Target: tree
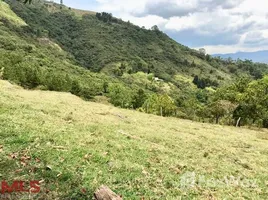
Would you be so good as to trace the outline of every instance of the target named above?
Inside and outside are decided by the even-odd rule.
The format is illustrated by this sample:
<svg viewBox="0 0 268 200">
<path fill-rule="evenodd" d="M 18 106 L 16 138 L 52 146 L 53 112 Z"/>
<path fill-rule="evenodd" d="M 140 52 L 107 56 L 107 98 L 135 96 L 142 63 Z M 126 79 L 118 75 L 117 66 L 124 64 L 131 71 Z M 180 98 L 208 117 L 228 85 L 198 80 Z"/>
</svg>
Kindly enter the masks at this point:
<svg viewBox="0 0 268 200">
<path fill-rule="evenodd" d="M 23 4 L 24 3 L 25 4 L 29 3 L 30 5 L 32 2 L 32 0 L 24 0 Z M 18 0 L 16 1 L 20 1 L 22 0 Z"/>
<path fill-rule="evenodd" d="M 153 94 L 148 97 L 143 106 L 144 110 L 148 113 L 150 113 L 162 116 L 171 116 L 175 114 L 176 108 L 177 108 L 173 99 L 166 94 L 162 95 Z"/>
<path fill-rule="evenodd" d="M 96 17 L 100 20 L 107 23 L 110 22 L 114 21 L 113 20 L 113 17 L 111 13 L 101 12 L 103 13 L 96 13 Z"/>
<path fill-rule="evenodd" d="M 267 115 L 268 111 L 268 76 L 267 76 L 262 79 L 257 81 L 255 81 L 251 82 L 248 86 L 248 87 L 241 97 L 241 102 L 240 106 L 241 108 L 239 111 L 240 117 L 242 117 L 249 120 L 252 120 L 252 123 L 254 123 L 258 120 L 261 120 L 264 126 L 266 126 Z"/>
<path fill-rule="evenodd" d="M 206 57 L 205 57 L 208 62 L 209 62 L 213 59 L 212 58 L 209 54 L 206 54 Z"/>
<path fill-rule="evenodd" d="M 217 81 L 211 80 L 208 78 L 201 78 L 196 75 L 193 80 L 193 82 L 197 87 L 201 89 L 205 89 L 206 87 L 215 86 L 213 87 L 218 87 L 219 83 Z"/>
<path fill-rule="evenodd" d="M 160 31 L 157 25 L 155 25 L 151 27 L 151 30 L 154 31 L 159 32 Z"/>
<path fill-rule="evenodd" d="M 200 54 L 202 55 L 206 55 L 206 50 L 204 48 L 200 48 L 199 51 Z"/>
<path fill-rule="evenodd" d="M 104 93 L 108 93 L 108 89 L 109 85 L 108 82 L 105 81 L 103 84 L 103 89 Z"/>
<path fill-rule="evenodd" d="M 199 79 L 198 75 L 195 75 L 194 78 L 193 83 L 196 85 L 198 85 L 199 81 Z"/>
<path fill-rule="evenodd" d="M 114 105 L 123 108 L 131 108 L 132 106 L 132 94 L 131 90 L 125 87 L 120 84 L 114 84 L 109 87 L 109 92 L 110 102 Z"/>
<path fill-rule="evenodd" d="M 135 93 L 132 100 L 133 108 L 136 109 L 142 107 L 146 99 L 146 95 L 143 89 L 139 89 L 136 93 L 136 95 Z"/>
<path fill-rule="evenodd" d="M 39 67 L 38 69 L 37 63 L 28 61 L 24 61 L 26 62 L 20 62 L 11 66 L 6 66 L 3 72 L 3 78 L 9 80 L 13 81 L 18 84 L 22 86 L 27 88 L 32 89 L 36 87 L 40 84 L 40 80 L 41 72 Z"/>
<path fill-rule="evenodd" d="M 51 74 L 47 74 L 47 78 L 46 78 L 48 89 L 52 91 L 70 91 L 72 87 L 72 85 L 70 81 L 68 76 L 63 76 L 62 74 L 58 73 L 55 73 Z M 76 95 L 78 95 L 77 93 Z"/>
<path fill-rule="evenodd" d="M 224 100 L 221 100 L 214 102 L 209 105 L 208 109 L 214 118 L 217 125 L 220 121 L 220 118 L 224 117 L 226 114 L 229 117 L 233 112 L 236 108 L 238 106 L 229 101 Z"/>
<path fill-rule="evenodd" d="M 81 89 L 79 82 L 77 80 L 73 80 L 71 86 L 71 93 L 75 95 L 80 95 Z"/>
<path fill-rule="evenodd" d="M 163 116 L 170 116 L 174 115 L 174 114 L 176 110 L 176 108 L 174 100 L 166 94 L 164 95 L 159 95 L 159 99 L 160 115 Z"/>
</svg>

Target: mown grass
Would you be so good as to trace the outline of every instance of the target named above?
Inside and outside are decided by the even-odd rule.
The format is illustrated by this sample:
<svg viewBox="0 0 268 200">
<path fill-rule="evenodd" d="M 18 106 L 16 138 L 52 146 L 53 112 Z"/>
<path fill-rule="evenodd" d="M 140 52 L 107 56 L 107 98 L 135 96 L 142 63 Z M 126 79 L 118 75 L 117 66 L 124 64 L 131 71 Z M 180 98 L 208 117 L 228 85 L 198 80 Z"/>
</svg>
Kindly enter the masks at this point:
<svg viewBox="0 0 268 200">
<path fill-rule="evenodd" d="M 268 179 L 267 134 L 267 130 L 255 130 L 198 123 L 190 121 L 171 118 L 164 118 L 128 110 L 119 109 L 111 106 L 84 101 L 77 97 L 67 93 L 63 93 L 39 91 L 28 91 L 4 81 L 0 81 L 0 180 L 40 180 L 42 184 L 42 192 L 34 198 L 59 199 L 91 199 L 94 190 L 103 184 L 108 186 L 126 199 L 266 199 L 268 195 L 267 187 Z M 197 176 L 203 176 L 208 180 L 220 180 L 226 177 L 232 176 L 257 181 L 253 187 L 244 187 L 240 185 L 225 186 L 215 185 L 209 186 L 196 184 L 192 187 L 181 188 L 180 182 L 186 172 L 195 172 Z"/>
</svg>

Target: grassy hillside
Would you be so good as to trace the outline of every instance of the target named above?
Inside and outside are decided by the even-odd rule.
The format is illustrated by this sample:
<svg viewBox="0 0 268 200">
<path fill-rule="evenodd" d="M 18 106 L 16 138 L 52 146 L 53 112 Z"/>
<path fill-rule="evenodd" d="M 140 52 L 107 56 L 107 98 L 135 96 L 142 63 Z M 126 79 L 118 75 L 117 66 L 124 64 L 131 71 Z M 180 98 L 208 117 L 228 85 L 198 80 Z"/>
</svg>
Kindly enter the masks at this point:
<svg viewBox="0 0 268 200">
<path fill-rule="evenodd" d="M 75 64 L 71 55 L 63 50 L 58 44 L 46 37 L 36 37 L 28 25 L 11 10 L 8 4 L 0 1 L 0 34 L 0 76 L 28 88 L 33 88 L 38 87 L 45 90 L 70 91 L 78 96 L 82 96 L 88 99 L 92 98 L 97 95 L 101 94 L 103 90 L 102 86 L 104 82 L 114 83 L 119 82 L 103 74 L 93 73 Z"/>
<path fill-rule="evenodd" d="M 1 14 L 1 18 L 5 18 L 5 19 L 10 21 L 18 25 L 25 26 L 26 24 L 23 20 L 18 17 L 17 16 L 14 12 L 12 12 L 7 4 L 2 3 L 0 4 Z"/>
<path fill-rule="evenodd" d="M 140 89 L 145 94 L 141 96 L 146 97 L 154 93 L 159 94 L 167 93 L 172 95 L 182 91 L 189 91 L 190 96 L 194 98 L 197 89 L 191 81 L 192 77 L 179 75 L 174 77 L 176 83 L 154 81 L 155 74 L 149 74 L 139 71 L 135 73 L 123 73 L 119 76 L 113 74 L 113 67 L 104 68 L 101 73 L 94 73 L 78 65 L 76 60 L 70 52 L 66 52 L 60 43 L 50 37 L 47 32 L 41 29 L 35 29 L 27 24 L 18 16 L 13 12 L 7 4 L 1 1 L 0 14 L 0 30 L 1 34 L 0 47 L 0 77 L 20 85 L 28 89 L 38 88 L 44 90 L 60 91 L 71 92 L 71 93 L 89 100 L 93 100 L 105 102 L 111 97 L 111 90 L 117 91 L 113 98 L 118 100 L 118 95 L 120 95 L 124 105 L 120 101 L 117 106 L 132 108 L 140 108 L 145 100 L 144 97 L 138 107 L 135 107 L 131 104 L 135 103 L 135 96 Z M 68 9 L 63 11 L 70 15 L 70 19 L 82 19 L 74 15 L 70 14 Z M 38 12 L 42 15 L 42 10 L 37 10 L 38 4 L 30 5 Z M 57 24 L 52 25 L 47 27 L 56 28 Z M 14 4 L 23 7 L 27 5 L 22 4 Z M 59 12 L 45 13 L 51 15 Z M 119 65 L 120 68 L 126 64 Z M 123 99 L 127 96 L 127 101 Z"/>
<path fill-rule="evenodd" d="M 268 127 L 268 90 L 268 76 L 261 77 L 267 72 L 267 65 L 239 61 L 223 60 L 206 56 L 177 43 L 158 30 L 146 30 L 107 15 L 97 15 L 67 8 L 55 4 L 51 7 L 41 1 L 28 5 L 8 1 L 10 6 L 0 0 L 0 77 L 11 82 L 0 80 L 0 180 L 40 180 L 42 191 L 34 198 L 45 199 L 91 199 L 96 188 L 103 184 L 108 186 L 126 199 L 267 199 L 268 169 L 267 147 L 268 133 L 267 129 L 258 129 L 254 130 L 201 123 L 173 118 L 167 118 L 141 113 L 146 112 L 166 116 L 182 117 L 211 122 L 217 120 L 230 125 L 239 118 L 242 125 L 248 125 Z M 217 87 L 235 80 L 238 75 L 250 75 L 230 85 L 217 89 Z M 103 103 L 107 105 L 84 101 L 78 97 Z M 120 107 L 133 109 L 126 110 L 113 107 L 110 103 Z"/>
<path fill-rule="evenodd" d="M 90 199 L 94 190 L 102 184 L 107 185 L 117 193 L 122 195 L 126 199 L 260 199 L 266 199 L 268 193 L 267 189 L 268 171 L 267 145 L 268 134 L 267 130 L 254 130 L 197 123 L 191 121 L 160 117 L 127 110 L 119 109 L 111 106 L 84 101 L 68 93 L 25 90 L 6 81 L 0 81 L 0 176 L 2 180 L 42 180 L 42 192 L 39 196 L 48 199 Z M 181 185 L 185 173 L 194 172 L 199 183 L 192 185 Z M 214 184 L 216 180 L 223 181 L 225 176 L 230 184 Z M 232 180 L 232 176 L 238 181 L 238 185 Z"/>
<path fill-rule="evenodd" d="M 113 69 L 108 69 L 107 73 L 94 73 L 78 65 L 73 55 L 63 49 L 61 45 L 47 35 L 48 32 L 39 29 L 35 29 L 27 24 L 18 16 L 14 13 L 6 3 L 0 1 L 0 29 L 1 33 L 0 48 L 0 68 L 4 72 L 4 78 L 28 88 L 34 88 L 38 86 L 45 89 L 60 91 L 71 91 L 73 87 L 80 86 L 80 92 L 74 93 L 79 96 L 92 98 L 103 93 L 103 84 L 106 82 L 110 84 L 119 83 L 134 91 L 141 88 L 149 92 L 162 92 L 168 83 L 158 84 L 149 80 L 147 73 L 141 72 L 129 74 L 125 73 L 118 77 L 108 73 Z M 70 18 L 75 17 L 71 14 L 77 11 L 71 9 Z M 39 4 L 34 4 L 32 8 L 38 8 Z M 53 24 L 52 28 L 57 28 L 57 24 Z M 35 10 L 40 13 L 42 14 L 42 10 Z M 154 76 L 150 73 L 151 80 Z M 17 4 L 23 7 L 27 5 L 25 5 Z M 69 12 L 68 9 L 62 12 Z M 34 16 L 32 20 L 37 20 Z M 55 6 L 54 11 L 58 8 Z M 30 73 L 25 73 L 26 70 Z"/>
</svg>

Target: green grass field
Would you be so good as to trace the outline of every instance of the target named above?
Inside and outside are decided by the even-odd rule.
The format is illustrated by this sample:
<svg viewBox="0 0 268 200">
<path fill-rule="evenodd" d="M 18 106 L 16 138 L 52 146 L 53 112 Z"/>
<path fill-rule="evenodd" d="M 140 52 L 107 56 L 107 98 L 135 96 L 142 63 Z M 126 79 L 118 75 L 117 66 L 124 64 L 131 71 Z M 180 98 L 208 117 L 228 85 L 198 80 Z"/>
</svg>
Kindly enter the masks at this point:
<svg viewBox="0 0 268 200">
<path fill-rule="evenodd" d="M 268 130 L 255 130 L 206 124 L 172 118 L 166 118 L 140 113 L 135 111 L 119 109 L 112 106 L 83 101 L 79 98 L 67 93 L 39 91 L 28 91 L 4 81 L 0 81 L 0 180 L 41 180 L 41 193 L 33 199 L 91 199 L 94 191 L 102 184 L 106 185 L 126 199 L 267 199 L 268 195 L 268 140 Z M 193 171 L 197 180 L 192 184 Z M 183 182 L 187 174 L 190 178 Z M 224 178 L 230 182 L 221 182 Z"/>
</svg>

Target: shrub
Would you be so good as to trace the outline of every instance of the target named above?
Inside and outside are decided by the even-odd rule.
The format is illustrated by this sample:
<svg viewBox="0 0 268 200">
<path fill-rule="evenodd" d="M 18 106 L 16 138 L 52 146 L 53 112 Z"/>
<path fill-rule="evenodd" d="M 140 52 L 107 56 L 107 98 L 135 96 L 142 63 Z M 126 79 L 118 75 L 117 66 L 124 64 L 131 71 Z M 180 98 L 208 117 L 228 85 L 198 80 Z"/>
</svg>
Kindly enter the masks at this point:
<svg viewBox="0 0 268 200">
<path fill-rule="evenodd" d="M 125 87 L 120 84 L 114 84 L 109 87 L 109 92 L 110 102 L 114 105 L 123 108 L 129 108 L 133 107 L 132 102 L 132 95 L 133 95 L 131 90 Z"/>
</svg>

